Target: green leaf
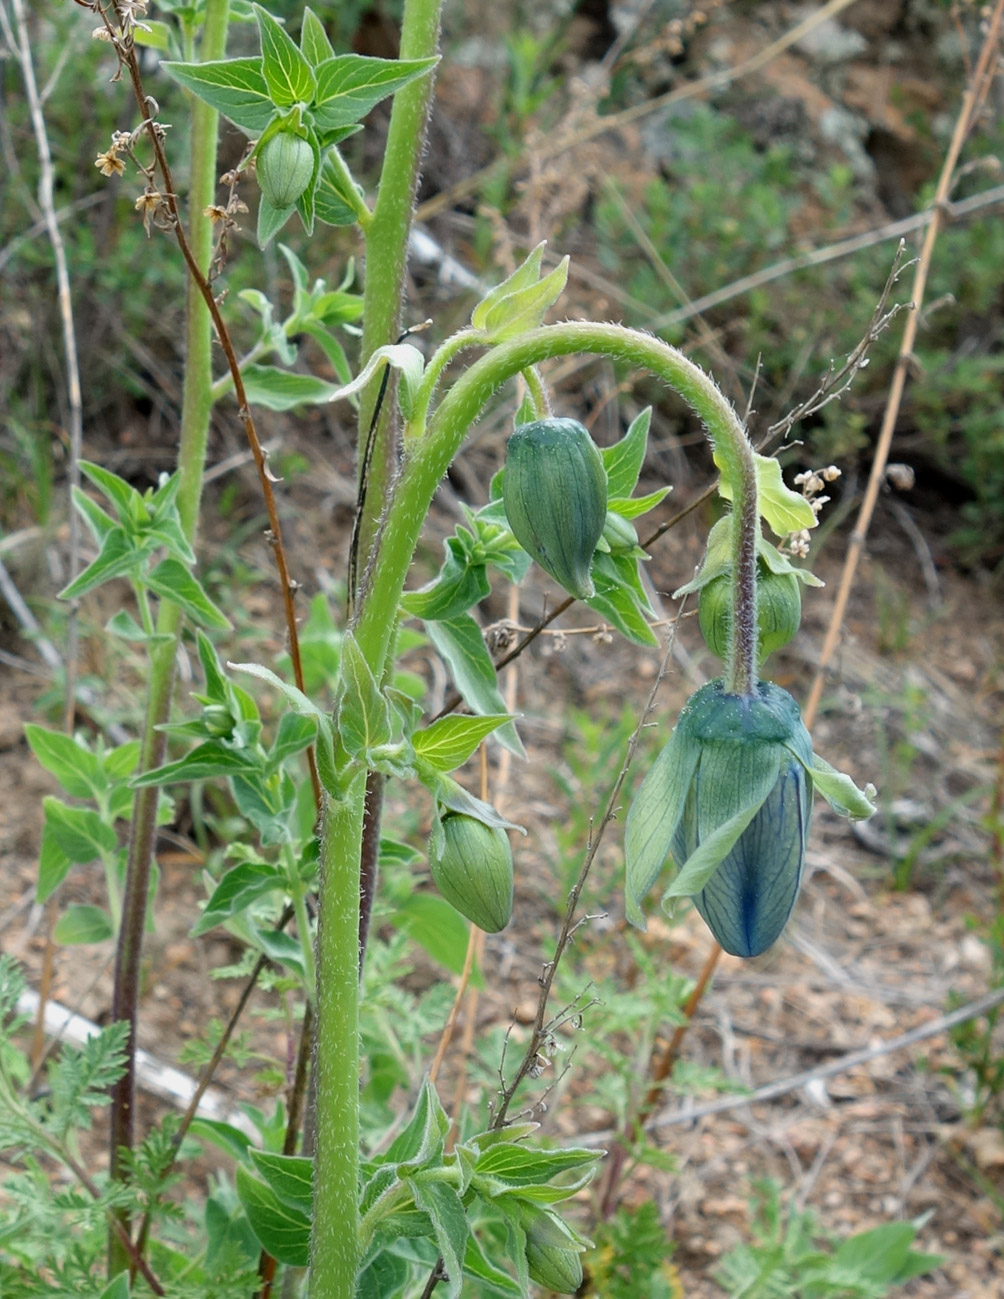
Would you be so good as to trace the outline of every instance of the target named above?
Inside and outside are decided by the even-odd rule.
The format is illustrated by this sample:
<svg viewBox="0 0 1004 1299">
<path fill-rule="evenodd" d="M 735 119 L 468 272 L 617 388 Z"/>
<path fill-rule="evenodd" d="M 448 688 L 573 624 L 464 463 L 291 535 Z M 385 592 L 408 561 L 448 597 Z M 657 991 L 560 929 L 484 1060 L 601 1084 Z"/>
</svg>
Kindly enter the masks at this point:
<svg viewBox="0 0 1004 1299">
<path fill-rule="evenodd" d="M 251 1144 L 251 1140 L 247 1134 L 232 1124 L 222 1121 L 197 1117 L 190 1122 L 189 1135 L 207 1140 L 239 1163 L 246 1162 Z"/>
<path fill-rule="evenodd" d="M 537 284 L 540 278 L 540 271 L 543 253 L 547 241 L 542 241 L 531 252 L 520 266 L 504 281 L 493 289 L 474 309 L 471 316 L 472 327 L 479 330 L 486 330 L 489 314 L 506 298 L 520 293 Z M 531 415 L 531 420 L 536 416 Z"/>
<path fill-rule="evenodd" d="M 564 289 L 568 274 L 569 259 L 566 255 L 556 268 L 537 282 L 504 297 L 491 305 L 484 314 L 484 331 L 489 341 L 496 343 L 516 338 L 521 334 L 540 325 L 551 306 L 557 301 Z"/>
<path fill-rule="evenodd" d="M 260 248 L 264 249 L 278 232 L 286 223 L 296 209 L 294 205 L 284 208 L 278 208 L 262 193 L 259 199 L 259 205 L 256 232 L 256 237 Z M 247 368 L 268 368 L 272 367 L 252 367 Z"/>
<path fill-rule="evenodd" d="M 284 889 L 286 881 L 279 867 L 261 862 L 245 862 L 229 870 L 212 893 L 201 915 L 190 931 L 193 936 L 198 936 L 245 910 L 256 901 L 274 891 Z"/>
<path fill-rule="evenodd" d="M 653 509 L 671 492 L 672 488 L 668 486 L 639 497 L 624 498 L 622 497 L 608 498 L 608 509 L 630 520 L 641 516 Z"/>
<path fill-rule="evenodd" d="M 463 1203 L 453 1188 L 444 1182 L 423 1182 L 416 1177 L 408 1181 L 416 1206 L 426 1212 L 430 1217 L 437 1246 L 442 1257 L 447 1275 L 446 1293 L 449 1299 L 459 1299 L 463 1282 L 463 1264 L 469 1232 L 469 1226 Z"/>
<path fill-rule="evenodd" d="M 268 365 L 248 364 L 241 370 L 248 402 L 275 411 L 287 411 L 303 405 L 315 405 L 330 401 L 339 390 L 337 386 L 312 375 L 301 374 Z"/>
<path fill-rule="evenodd" d="M 490 1294 L 494 1289 L 517 1299 L 526 1293 L 511 1276 L 487 1257 L 473 1232 L 468 1240 L 464 1263 L 465 1273 L 485 1283 Z"/>
<path fill-rule="evenodd" d="M 313 112 L 319 129 L 324 130 L 353 124 L 361 120 L 380 101 L 431 70 L 439 62 L 437 58 L 410 60 L 390 60 L 345 53 L 326 60 L 317 67 L 317 87 Z"/>
<path fill-rule="evenodd" d="M 143 560 L 145 552 L 137 548 L 123 528 L 115 526 L 106 534 L 99 555 L 76 579 L 59 592 L 59 598 L 67 600 L 76 599 L 100 585 L 115 578 L 133 574 L 138 570 Z"/>
<path fill-rule="evenodd" d="M 390 708 L 359 648 L 354 636 L 348 631 L 344 637 L 342 647 L 342 686 L 337 710 L 338 728 L 343 744 L 350 755 L 359 756 L 389 742 L 392 736 Z"/>
<path fill-rule="evenodd" d="M 612 561 L 612 557 L 599 552 L 594 558 L 592 571 L 595 593 L 585 602 L 605 618 L 623 635 L 634 643 L 646 646 L 657 646 L 660 642 L 639 608 L 636 594 L 623 578 Z"/>
<path fill-rule="evenodd" d="M 193 63 L 166 62 L 160 65 L 174 79 L 251 136 L 257 136 L 267 128 L 275 111 L 262 70 L 262 60 L 258 58 L 239 58 L 215 62 Z"/>
<path fill-rule="evenodd" d="M 325 156 L 314 191 L 315 213 L 318 220 L 336 227 L 352 225 L 357 221 L 356 209 L 345 195 L 341 173 L 331 156 Z M 326 144 L 334 143 L 329 139 L 325 139 Z"/>
<path fill-rule="evenodd" d="M 77 798 L 91 798 L 107 790 L 109 782 L 99 758 L 76 739 L 61 733 L 52 731 L 36 724 L 29 723 L 24 728 L 26 738 L 39 764 L 57 779 L 69 796 Z"/>
<path fill-rule="evenodd" d="M 74 487 L 72 493 L 74 505 L 85 520 L 99 545 L 103 542 L 108 533 L 116 527 L 114 519 L 78 487 Z"/>
<path fill-rule="evenodd" d="M 98 1299 L 130 1299 L 130 1284 L 128 1271 L 123 1271 L 111 1280 L 101 1293 Z M 137 42 L 141 33 L 137 30 L 136 34 Z M 157 27 L 163 27 L 164 24 L 157 23 Z"/>
<path fill-rule="evenodd" d="M 65 946 L 80 945 L 102 942 L 114 936 L 114 931 L 110 916 L 100 907 L 89 905 L 72 906 L 60 917 L 53 931 L 53 939 L 57 944 Z"/>
<path fill-rule="evenodd" d="M 262 52 L 261 69 L 272 103 L 280 108 L 288 108 L 300 102 L 309 104 L 314 98 L 317 82 L 310 64 L 288 35 L 267 10 L 256 4 L 253 9 L 258 23 Z"/>
<path fill-rule="evenodd" d="M 230 621 L 210 598 L 200 583 L 184 564 L 171 556 L 163 560 L 145 576 L 144 583 L 156 594 L 178 605 L 196 625 L 223 630 L 231 629 Z"/>
<path fill-rule="evenodd" d="M 329 399 L 335 401 L 351 396 L 365 388 L 383 367 L 387 364 L 400 371 L 399 401 L 403 415 L 407 418 L 410 413 L 414 395 L 424 371 L 425 361 L 421 352 L 410 343 L 400 343 L 381 347 L 375 350 L 363 370 L 351 383 L 336 390 Z"/>
<path fill-rule="evenodd" d="M 290 704 L 296 713 L 321 720 L 326 718 L 327 714 L 296 686 L 284 680 L 269 668 L 255 663 L 227 663 L 231 671 L 246 673 L 268 683 L 280 692 Z"/>
<path fill-rule="evenodd" d="M 490 804 L 472 795 L 451 777 L 428 767 L 419 759 L 415 763 L 418 776 L 442 806 L 454 812 L 473 817 L 487 825 L 507 830 L 511 829 L 526 833 L 524 828 L 506 819 Z"/>
<path fill-rule="evenodd" d="M 275 738 L 268 752 L 267 758 L 269 769 L 275 770 L 281 767 L 289 758 L 310 746 L 316 738 L 318 722 L 316 718 L 291 712 L 282 714 Z"/>
<path fill-rule="evenodd" d="M 113 505 L 119 522 L 127 528 L 134 527 L 149 516 L 141 494 L 122 478 L 103 466 L 86 460 L 80 460 L 80 471 L 98 487 Z"/>
<path fill-rule="evenodd" d="M 546 1183 L 560 1173 L 589 1166 L 603 1156 L 602 1150 L 573 1147 L 551 1150 L 544 1150 L 523 1144 L 501 1142 L 492 1146 L 477 1159 L 475 1175 L 488 1175 L 513 1187 L 530 1187 L 536 1183 Z"/>
<path fill-rule="evenodd" d="M 45 823 L 59 847 L 72 862 L 86 864 L 116 850 L 118 839 L 114 829 L 103 821 L 99 813 L 91 809 L 72 807 L 51 796 L 46 796 L 43 801 Z"/>
<path fill-rule="evenodd" d="M 628 814 L 625 835 L 626 880 L 625 885 L 625 907 L 627 919 L 638 928 L 646 929 L 646 921 L 640 904 L 656 881 L 666 861 L 671 843 L 682 816 L 690 784 L 700 756 L 699 746 L 688 742 L 675 731 L 650 768 L 633 800 Z"/>
<path fill-rule="evenodd" d="M 749 773 L 750 801 L 717 827 L 704 839 L 681 867 L 678 874 L 663 895 L 663 903 L 672 898 L 693 895 L 701 891 L 757 813 L 777 783 L 779 771 L 778 755 L 775 749 L 772 762 L 766 760 L 769 755 L 764 754 L 755 771 Z M 754 750 L 749 755 L 751 763 L 762 756 Z"/>
<path fill-rule="evenodd" d="M 910 1248 L 918 1230 L 911 1222 L 888 1222 L 874 1229 L 850 1236 L 841 1243 L 824 1269 L 825 1279 L 831 1286 L 863 1293 L 883 1293 L 892 1285 L 901 1285 L 913 1276 L 920 1275 L 938 1266 L 942 1260 L 938 1256 L 918 1254 Z"/>
<path fill-rule="evenodd" d="M 236 1187 L 238 1196 L 254 1233 L 264 1249 L 280 1262 L 297 1267 L 305 1267 L 309 1264 L 310 1218 L 305 1214 L 283 1204 L 272 1189 L 252 1176 L 243 1165 L 238 1165 L 236 1172 Z"/>
<path fill-rule="evenodd" d="M 296 974 L 302 982 L 305 978 L 305 972 L 302 947 L 297 939 L 287 933 L 273 929 L 257 929 L 257 942 L 261 950 L 272 960 L 278 964 L 286 966 Z"/>
<path fill-rule="evenodd" d="M 647 446 L 652 409 L 648 406 L 635 417 L 622 439 L 610 447 L 600 449 L 608 479 L 608 498 L 630 498 L 635 488 L 644 462 Z"/>
<path fill-rule="evenodd" d="M 450 1127 L 450 1121 L 442 1106 L 434 1086 L 426 1074 L 423 1079 L 411 1118 L 379 1160 L 380 1164 L 413 1167 L 418 1167 L 431 1161 L 441 1153 L 445 1139 Z"/>
<path fill-rule="evenodd" d="M 814 788 L 820 792 L 837 814 L 857 820 L 866 819 L 875 813 L 876 807 L 871 800 L 875 795 L 874 786 L 868 786 L 865 791 L 860 790 L 849 776 L 836 770 L 822 758 L 813 753 L 811 766 L 806 768 Z M 802 761 L 800 754 L 790 751 Z"/>
<path fill-rule="evenodd" d="M 786 487 L 783 481 L 780 463 L 774 458 L 754 453 L 756 469 L 760 513 L 774 533 L 782 538 L 792 533 L 816 527 L 818 520 L 809 503 L 804 497 Z M 730 501 L 734 498 L 732 486 L 723 476 L 719 485 L 719 491 L 723 499 Z M 716 454 L 715 462 L 721 472 L 722 466 L 720 459 Z"/>
<path fill-rule="evenodd" d="M 450 904 L 437 894 L 413 892 L 405 897 L 389 918 L 393 925 L 405 932 L 426 951 L 431 958 L 451 973 L 459 976 L 464 968 L 469 936 L 469 925 Z M 479 988 L 484 986 L 480 972 L 475 968 L 472 972 L 471 983 Z"/>
<path fill-rule="evenodd" d="M 471 616 L 464 614 L 454 618 L 425 623 L 425 627 L 431 641 L 449 668 L 458 691 L 475 713 L 485 716 L 496 716 L 506 713 L 505 703 L 498 688 L 495 669 L 479 628 Z M 525 758 L 525 752 L 514 725 L 510 721 L 495 731 L 498 741 L 517 756 Z"/>
<path fill-rule="evenodd" d="M 467 556 L 461 553 L 455 538 L 449 538 L 446 548 L 446 558 L 440 571 L 432 581 L 418 590 L 405 592 L 401 600 L 402 608 L 409 614 L 427 621 L 457 618 L 489 595 L 491 588 L 484 563 L 470 563 Z"/>
<path fill-rule="evenodd" d="M 193 750 L 183 758 L 136 777 L 131 784 L 134 789 L 152 785 L 167 785 L 224 776 L 236 776 L 259 770 L 260 763 L 251 752 L 230 749 L 215 741 L 208 741 Z"/>
<path fill-rule="evenodd" d="M 300 40 L 300 49 L 304 56 L 314 67 L 334 55 L 334 51 L 323 25 L 314 12 L 308 7 L 304 11 Z"/>
<path fill-rule="evenodd" d="M 44 824 L 40 849 L 37 891 L 37 901 L 42 904 L 49 898 L 65 877 L 73 864 L 69 856 L 60 846 L 51 826 Z"/>
<path fill-rule="evenodd" d="M 416 753 L 435 769 L 445 772 L 450 772 L 463 765 L 478 747 L 484 738 L 501 726 L 512 720 L 509 714 L 489 715 L 472 716 L 451 715 L 440 718 L 412 736 L 412 742 Z"/>
<path fill-rule="evenodd" d="M 252 1148 L 249 1151 L 251 1161 L 281 1202 L 288 1207 L 303 1212 L 308 1215 L 312 1212 L 313 1200 L 313 1163 L 310 1158 L 272 1153 Z"/>
</svg>

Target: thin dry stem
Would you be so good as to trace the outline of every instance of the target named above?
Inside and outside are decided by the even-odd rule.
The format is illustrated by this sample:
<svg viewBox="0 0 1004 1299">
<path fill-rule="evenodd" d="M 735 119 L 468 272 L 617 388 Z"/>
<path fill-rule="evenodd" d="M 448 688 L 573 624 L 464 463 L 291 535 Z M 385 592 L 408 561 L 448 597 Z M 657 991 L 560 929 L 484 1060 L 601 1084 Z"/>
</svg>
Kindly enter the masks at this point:
<svg viewBox="0 0 1004 1299">
<path fill-rule="evenodd" d="M 115 40 L 115 48 L 128 74 L 135 98 L 164 186 L 164 197 L 170 216 L 171 228 L 192 279 L 205 303 L 228 365 L 238 406 L 238 413 L 254 459 L 269 521 L 268 535 L 272 544 L 282 592 L 289 650 L 296 686 L 303 691 L 304 681 L 295 607 L 296 585 L 290 576 L 276 500 L 267 466 L 267 458 L 260 443 L 244 386 L 238 358 L 210 282 L 199 267 L 185 233 L 171 169 L 164 149 L 162 131 L 149 115 L 151 100 L 146 94 L 135 50 L 131 42 Z M 316 808 L 320 814 L 322 794 L 314 750 L 312 745 L 307 751 Z"/>
<path fill-rule="evenodd" d="M 965 91 L 951 140 L 942 167 L 932 208 L 932 213 L 916 268 L 911 296 L 915 308 L 906 322 L 864 499 L 849 544 L 829 624 L 820 655 L 817 670 L 804 712 L 805 725 L 810 729 L 822 697 L 826 671 L 839 643 L 841 630 L 857 568 L 884 476 L 910 364 L 934 248 L 945 219 L 945 210 L 962 148 L 971 129 L 979 106 L 998 70 L 1002 21 L 1004 17 L 1004 0 L 997 0 L 989 19 L 977 64 Z"/>
</svg>

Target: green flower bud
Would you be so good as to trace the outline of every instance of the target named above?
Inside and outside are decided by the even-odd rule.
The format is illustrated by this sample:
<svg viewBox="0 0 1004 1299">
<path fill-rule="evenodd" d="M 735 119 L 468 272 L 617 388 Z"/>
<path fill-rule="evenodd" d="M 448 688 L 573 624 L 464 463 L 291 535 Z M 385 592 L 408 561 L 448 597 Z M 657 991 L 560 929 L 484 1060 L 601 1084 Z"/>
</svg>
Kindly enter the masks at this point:
<svg viewBox="0 0 1004 1299">
<path fill-rule="evenodd" d="M 793 573 L 774 573 L 761 558 L 757 566 L 758 662 L 761 666 L 770 653 L 790 642 L 798 631 L 801 614 L 801 589 L 798 577 Z M 726 658 L 731 631 L 732 613 L 732 598 L 730 576 L 726 573 L 713 578 L 700 588 L 698 603 L 699 622 L 706 644 L 722 661 Z"/>
<path fill-rule="evenodd" d="M 630 554 L 638 545 L 638 537 L 634 525 L 622 515 L 612 510 L 608 510 L 605 521 L 602 536 L 608 545 L 612 554 Z"/>
<path fill-rule="evenodd" d="M 209 735 L 215 738 L 223 738 L 231 736 L 235 723 L 235 719 L 225 704 L 210 704 L 203 707 L 202 718 L 203 722 Z"/>
<path fill-rule="evenodd" d="M 464 916 L 486 932 L 497 932 L 505 928 L 512 916 L 514 889 L 514 870 L 510 844 L 504 831 L 466 815 L 449 813 L 443 817 L 441 843 L 437 844 L 438 835 L 433 837 L 429 858 L 433 878 L 442 896 Z"/>
<path fill-rule="evenodd" d="M 590 571 L 593 555 L 607 520 L 607 480 L 601 454 L 584 426 L 572 419 L 547 419 L 518 427 L 509 440 L 502 490 L 504 508 L 512 533 L 527 552 L 575 598 L 586 599 L 595 594 Z"/>
<path fill-rule="evenodd" d="M 257 155 L 256 170 L 259 186 L 263 195 L 278 209 L 291 208 L 306 190 L 313 175 L 315 159 L 313 150 L 307 140 L 289 131 L 281 131 L 268 140 Z"/>
<path fill-rule="evenodd" d="M 532 1280 L 547 1289 L 560 1294 L 575 1294 L 582 1284 L 583 1272 L 580 1252 L 573 1250 L 539 1244 L 528 1238 L 525 1251 L 529 1274 Z"/>
</svg>

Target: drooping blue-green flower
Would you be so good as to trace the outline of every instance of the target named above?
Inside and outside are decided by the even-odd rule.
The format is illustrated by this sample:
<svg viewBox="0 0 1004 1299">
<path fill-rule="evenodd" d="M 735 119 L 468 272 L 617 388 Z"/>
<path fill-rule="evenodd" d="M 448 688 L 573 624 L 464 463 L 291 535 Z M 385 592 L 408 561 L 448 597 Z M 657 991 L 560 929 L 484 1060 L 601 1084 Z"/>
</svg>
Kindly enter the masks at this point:
<svg viewBox="0 0 1004 1299">
<path fill-rule="evenodd" d="M 626 830 L 626 908 L 629 921 L 644 929 L 641 901 L 654 884 L 670 853 L 678 871 L 663 900 L 690 895 L 720 945 L 733 955 L 758 956 L 778 939 L 791 913 L 802 881 L 813 789 L 817 787 L 839 813 L 857 818 L 868 817 L 875 809 L 865 794 L 814 754 L 795 699 L 776 685 L 761 682 L 752 694 L 728 694 L 719 678 L 700 688 L 688 702 L 667 745 L 656 758 L 631 806 Z"/>
</svg>

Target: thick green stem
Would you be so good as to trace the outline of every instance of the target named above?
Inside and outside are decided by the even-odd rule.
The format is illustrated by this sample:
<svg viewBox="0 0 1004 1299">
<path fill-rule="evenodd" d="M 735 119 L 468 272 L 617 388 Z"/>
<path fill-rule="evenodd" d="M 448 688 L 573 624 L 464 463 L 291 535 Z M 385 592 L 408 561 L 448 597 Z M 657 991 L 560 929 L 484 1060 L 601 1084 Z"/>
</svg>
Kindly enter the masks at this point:
<svg viewBox="0 0 1004 1299">
<path fill-rule="evenodd" d="M 365 235 L 365 274 L 363 332 L 360 353 L 360 369 L 377 348 L 394 342 L 399 335 L 408 239 L 434 79 L 431 75 L 418 78 L 395 94 L 376 202 Z M 384 402 L 366 486 L 366 499 L 372 503 L 361 522 L 359 551 L 364 568 L 396 464 L 394 402 Z M 434 57 L 438 50 L 440 15 L 443 0 L 408 0 L 405 6 L 401 33 L 400 58 L 406 60 Z M 359 411 L 360 449 L 363 445 L 375 408 L 378 385 L 374 383 L 361 399 Z"/>
<path fill-rule="evenodd" d="M 342 800 L 326 804 L 322 848 L 317 941 L 318 979 L 316 1077 L 316 1140 L 313 1225 L 311 1249 L 310 1299 L 355 1299 L 358 1258 L 359 1070 L 358 1022 L 359 1000 L 358 938 L 359 934 L 359 866 L 362 844 L 365 773 L 359 771 L 352 780 Z"/>
<path fill-rule="evenodd" d="M 443 398 L 426 431 L 413 426 L 406 429 L 404 466 L 393 496 L 374 568 L 371 586 L 361 607 L 356 632 L 358 645 L 375 671 L 382 669 L 400 595 L 428 507 L 438 484 L 485 404 L 509 379 L 549 358 L 577 353 L 600 354 L 633 367 L 644 368 L 668 384 L 688 402 L 704 423 L 723 473 L 733 484 L 743 484 L 742 467 L 750 453 L 748 440 L 736 412 L 711 378 L 678 350 L 650 335 L 618 325 L 571 322 L 533 329 L 519 339 L 496 346 L 470 366 Z"/>
<path fill-rule="evenodd" d="M 136 792 L 122 918 L 117 944 L 112 1018 L 130 1023 L 126 1072 L 114 1089 L 110 1125 L 112 1176 L 122 1176 L 123 1166 L 120 1151 L 133 1145 L 135 1090 L 135 1037 L 143 932 L 145 924 L 155 832 L 158 790 L 150 786 Z M 177 508 L 188 540 L 194 541 L 198 523 L 206 447 L 212 401 L 212 324 L 204 302 L 190 279 L 186 310 L 186 355 L 181 430 L 178 457 L 180 480 Z M 212 224 L 202 213 L 215 197 L 218 114 L 201 101 L 192 102 L 191 183 L 190 202 L 192 251 L 200 267 L 208 273 L 212 252 Z M 140 771 L 151 770 L 163 761 L 165 737 L 156 727 L 167 720 L 171 701 L 176 643 L 182 620 L 179 607 L 163 601 L 158 612 L 157 631 L 171 639 L 152 653 Z M 225 52 L 230 0 L 207 0 L 201 47 L 203 60 L 218 60 Z M 109 1276 L 115 1275 L 129 1262 L 117 1233 L 109 1239 Z"/>
</svg>

